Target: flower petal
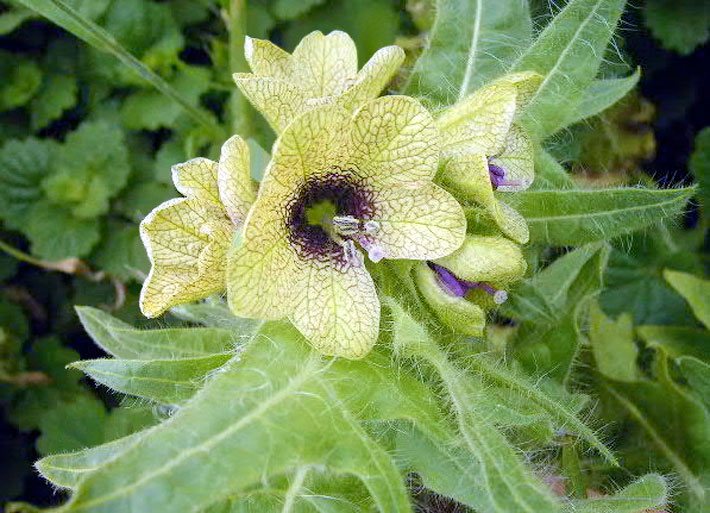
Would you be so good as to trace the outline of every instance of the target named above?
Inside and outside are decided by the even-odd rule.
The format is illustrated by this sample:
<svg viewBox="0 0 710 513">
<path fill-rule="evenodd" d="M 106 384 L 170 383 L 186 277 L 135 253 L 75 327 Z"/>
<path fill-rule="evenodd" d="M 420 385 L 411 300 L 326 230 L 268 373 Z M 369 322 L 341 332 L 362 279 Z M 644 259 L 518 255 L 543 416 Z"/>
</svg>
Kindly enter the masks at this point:
<svg viewBox="0 0 710 513">
<path fill-rule="evenodd" d="M 384 257 L 390 259 L 408 259 L 429 260 L 442 257 L 456 250 L 463 242 L 466 230 L 466 220 L 461 206 L 449 193 L 433 183 L 429 183 L 417 189 L 401 187 L 387 188 L 377 191 L 373 200 L 376 211 L 372 219 L 380 225 L 377 233 L 368 238 L 370 242 L 380 248 Z"/>
<path fill-rule="evenodd" d="M 439 282 L 434 272 L 424 263 L 419 263 L 415 269 L 415 277 L 418 288 L 425 300 L 443 323 L 455 330 L 469 336 L 479 337 L 483 335 L 486 322 L 486 315 L 483 309 L 474 303 L 462 297 L 457 297 L 446 292 Z"/>
<path fill-rule="evenodd" d="M 371 182 L 384 186 L 399 184 L 419 184 L 432 179 L 436 172 L 439 156 L 439 147 L 438 134 L 431 115 L 417 100 L 404 96 L 385 96 L 372 101 L 364 105 L 356 114 L 352 124 L 353 162 L 358 169 L 361 176 Z"/>
<path fill-rule="evenodd" d="M 514 86 L 517 92 L 516 101 L 516 115 L 518 117 L 533 97 L 543 81 L 544 77 L 538 73 L 530 71 L 522 71 L 505 75 L 494 81 L 493 84 L 506 84 Z"/>
<path fill-rule="evenodd" d="M 256 198 L 256 187 L 251 177 L 248 146 L 242 138 L 235 135 L 226 141 L 222 147 L 218 167 L 218 184 L 219 196 L 230 218 L 235 225 L 240 225 L 244 223 L 249 209 Z"/>
<path fill-rule="evenodd" d="M 462 197 L 479 205 L 498 226 L 504 234 L 519 243 L 526 243 L 529 238 L 529 233 L 527 224 L 522 216 L 513 209 L 496 198 L 493 191 L 488 168 L 488 161 L 484 155 L 468 155 L 453 158 L 446 163 L 441 176 L 441 180 L 444 185 L 456 190 Z"/>
<path fill-rule="evenodd" d="M 266 204 L 260 204 L 261 196 L 255 204 L 247 220 L 241 242 L 232 249 L 227 257 L 227 291 L 229 307 L 236 315 L 249 318 L 278 319 L 285 317 L 291 312 L 292 308 L 289 298 L 293 285 L 289 280 L 293 273 L 295 255 L 289 244 L 288 233 L 277 206 Z"/>
<path fill-rule="evenodd" d="M 298 86 L 304 90 L 308 97 L 319 98 L 342 94 L 356 75 L 357 71 L 357 52 L 354 42 L 345 32 L 337 31 L 324 35 L 319 31 L 314 31 L 303 38 L 293 52 L 293 67 L 296 74 L 295 79 Z"/>
<path fill-rule="evenodd" d="M 172 178 L 177 190 L 185 196 L 211 203 L 217 206 L 222 206 L 217 183 L 218 163 L 205 158 L 196 158 L 183 163 L 172 166 Z"/>
<path fill-rule="evenodd" d="M 447 109 L 435 120 L 441 132 L 442 151 L 444 156 L 467 154 L 482 154 L 488 156 L 496 155 L 503 147 L 505 139 L 515 115 L 516 105 L 516 90 L 514 86 L 504 83 L 494 83 L 475 92 L 460 102 Z"/>
<path fill-rule="evenodd" d="M 265 118 L 276 133 L 282 132 L 294 118 L 306 110 L 306 101 L 302 90 L 294 84 L 269 77 L 256 76 L 246 73 L 234 73 L 233 78 L 240 90 L 250 102 Z"/>
<path fill-rule="evenodd" d="M 270 76 L 277 79 L 286 79 L 293 70 L 293 64 L 291 55 L 268 40 L 258 39 L 247 36 L 245 39 L 244 48 L 245 57 L 252 71 L 255 75 L 266 76 Z"/>
<path fill-rule="evenodd" d="M 513 125 L 509 131 L 506 137 L 503 150 L 499 156 L 491 158 L 491 161 L 502 168 L 505 172 L 506 176 L 505 180 L 514 184 L 512 185 L 499 185 L 498 190 L 502 192 L 513 192 L 527 189 L 532 183 L 534 179 L 534 151 L 532 141 L 521 127 Z"/>
<path fill-rule="evenodd" d="M 505 238 L 496 236 L 489 236 L 467 235 L 463 244 L 458 250 L 443 258 L 437 259 L 435 263 L 449 269 L 458 279 L 474 282 L 483 282 L 498 285 L 505 285 L 519 280 L 525 273 L 527 266 L 519 246 Z"/>
<path fill-rule="evenodd" d="M 347 126 L 350 122 L 350 114 L 338 105 L 326 105 L 306 112 L 291 123 L 274 144 L 271 163 L 267 168 L 261 188 L 272 187 L 272 182 L 277 182 L 284 188 L 291 191 L 302 181 L 314 175 L 332 172 L 347 167 L 349 150 Z"/>
<path fill-rule="evenodd" d="M 297 294 L 294 300 L 295 308 L 290 318 L 296 327 L 318 351 L 325 354 L 353 359 L 364 357 L 375 344 L 379 331 L 380 305 L 372 279 L 363 264 L 347 265 L 343 267 L 325 265 L 311 261 L 301 261 L 300 277 L 292 286 Z"/>
<path fill-rule="evenodd" d="M 200 199 L 181 198 L 168 201 L 154 209 L 140 224 L 140 234 L 152 265 L 151 270 L 143 285 L 140 298 L 140 309 L 146 317 L 156 317 L 172 306 L 201 299 L 225 289 L 225 254 L 232 238 L 233 224 L 225 217 L 223 209 Z"/>
<path fill-rule="evenodd" d="M 378 96 L 392 78 L 404 61 L 405 53 L 400 47 L 392 45 L 381 49 L 376 52 L 357 74 L 354 82 L 350 88 L 342 94 L 339 103 L 349 110 L 353 110 L 370 100 Z"/>
</svg>

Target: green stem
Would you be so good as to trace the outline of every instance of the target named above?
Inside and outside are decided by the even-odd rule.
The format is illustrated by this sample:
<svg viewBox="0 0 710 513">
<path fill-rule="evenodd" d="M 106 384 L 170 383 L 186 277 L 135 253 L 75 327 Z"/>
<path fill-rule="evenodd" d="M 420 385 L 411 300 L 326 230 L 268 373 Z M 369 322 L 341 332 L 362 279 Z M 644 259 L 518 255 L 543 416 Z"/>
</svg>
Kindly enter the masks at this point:
<svg viewBox="0 0 710 513">
<path fill-rule="evenodd" d="M 248 71 L 248 65 L 245 58 L 244 45 L 247 30 L 246 19 L 247 0 L 229 0 L 228 22 L 229 44 L 229 61 L 230 73 Z M 248 101 L 235 86 L 232 91 L 231 101 L 232 107 L 232 131 L 248 138 L 251 134 L 249 105 Z"/>
<path fill-rule="evenodd" d="M 28 254 L 0 240 L 0 249 L 7 254 L 20 261 L 28 263 L 35 266 L 44 268 L 46 263 L 39 259 L 35 258 Z"/>
</svg>

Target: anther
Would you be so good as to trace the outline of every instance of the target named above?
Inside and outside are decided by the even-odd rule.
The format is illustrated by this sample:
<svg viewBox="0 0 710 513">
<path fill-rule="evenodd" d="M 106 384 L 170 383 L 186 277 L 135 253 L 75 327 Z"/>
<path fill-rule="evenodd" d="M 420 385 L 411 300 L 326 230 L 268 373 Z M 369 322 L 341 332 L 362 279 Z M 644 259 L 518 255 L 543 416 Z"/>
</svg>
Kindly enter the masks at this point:
<svg viewBox="0 0 710 513">
<path fill-rule="evenodd" d="M 334 216 L 332 220 L 333 227 L 338 234 L 344 237 L 354 236 L 360 232 L 360 220 L 359 220 L 352 216 Z"/>
</svg>

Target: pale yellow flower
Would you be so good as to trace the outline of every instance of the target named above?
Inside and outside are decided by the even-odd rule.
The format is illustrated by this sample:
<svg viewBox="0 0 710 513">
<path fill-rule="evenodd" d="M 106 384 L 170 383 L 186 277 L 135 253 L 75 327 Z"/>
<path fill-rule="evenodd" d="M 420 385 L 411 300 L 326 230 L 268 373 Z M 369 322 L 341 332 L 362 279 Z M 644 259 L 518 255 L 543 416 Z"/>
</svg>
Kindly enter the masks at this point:
<svg viewBox="0 0 710 513">
<path fill-rule="evenodd" d="M 278 138 L 257 198 L 247 219 L 241 243 L 228 258 L 228 299 L 234 314 L 249 317 L 275 319 L 288 317 L 317 350 L 326 354 L 354 358 L 362 357 L 373 347 L 379 332 L 380 306 L 373 281 L 365 265 L 363 250 L 374 263 L 384 258 L 426 260 L 444 257 L 459 247 L 464 239 L 466 224 L 462 209 L 452 196 L 432 182 L 439 162 L 439 135 L 431 115 L 414 99 L 402 96 L 386 96 L 367 103 L 354 113 L 338 104 L 317 107 L 296 118 Z"/>
<path fill-rule="evenodd" d="M 345 32 L 335 31 L 325 35 L 316 30 L 303 38 L 291 55 L 269 41 L 246 37 L 245 55 L 253 73 L 236 73 L 233 78 L 241 91 L 264 116 L 276 132 L 280 133 L 300 114 L 324 104 L 337 103 L 347 110 L 354 110 L 369 100 L 377 97 L 394 75 L 404 60 L 404 51 L 397 46 L 388 46 L 377 51 L 362 69 L 358 71 L 357 51 L 353 41 Z"/>
<path fill-rule="evenodd" d="M 534 150 L 532 142 L 523 129 L 515 123 L 516 117 L 539 84 L 542 77 L 534 73 L 525 72 L 507 75 L 480 89 L 458 103 L 440 113 L 436 121 L 442 136 L 442 155 L 445 161 L 445 167 L 441 177 L 442 181 L 482 207 L 506 235 L 520 243 L 527 242 L 529 235 L 525 221 L 516 211 L 495 197 L 494 191 L 513 192 L 527 189 L 534 179 Z"/>
<path fill-rule="evenodd" d="M 174 185 L 184 197 L 170 200 L 155 208 L 140 224 L 140 233 L 151 263 L 151 270 L 143 285 L 140 298 L 140 310 L 148 317 L 158 316 L 172 306 L 201 299 L 225 289 L 226 254 L 235 232 L 243 223 L 250 207 L 256 196 L 256 188 L 250 177 L 248 145 L 235 135 L 223 145 L 219 162 L 198 158 L 174 166 L 172 170 Z"/>
</svg>

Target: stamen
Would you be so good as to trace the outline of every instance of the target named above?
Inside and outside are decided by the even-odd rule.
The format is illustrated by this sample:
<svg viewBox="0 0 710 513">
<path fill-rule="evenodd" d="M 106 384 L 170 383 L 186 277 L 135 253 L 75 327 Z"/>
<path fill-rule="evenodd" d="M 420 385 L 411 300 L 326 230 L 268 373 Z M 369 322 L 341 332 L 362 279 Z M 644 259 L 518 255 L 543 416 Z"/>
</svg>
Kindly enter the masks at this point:
<svg viewBox="0 0 710 513">
<path fill-rule="evenodd" d="M 363 227 L 364 229 L 365 234 L 372 235 L 376 234 L 380 230 L 380 226 L 379 222 L 372 220 L 365 222 Z"/>
<path fill-rule="evenodd" d="M 480 289 L 484 291 L 493 297 L 494 302 L 499 305 L 507 301 L 508 295 L 506 291 L 504 290 L 497 289 L 490 285 L 486 283 L 480 282 L 470 282 L 471 288 L 476 288 Z"/>
<path fill-rule="evenodd" d="M 456 297 L 464 297 L 469 290 L 476 288 L 484 291 L 493 297 L 493 301 L 497 304 L 501 304 L 507 301 L 508 295 L 506 291 L 497 289 L 489 284 L 482 282 L 472 282 L 459 279 L 447 269 L 431 262 L 428 262 L 429 267 L 436 272 L 440 282 L 445 290 Z"/>
<path fill-rule="evenodd" d="M 355 245 L 353 241 L 348 239 L 342 243 L 344 255 L 346 260 L 353 265 L 362 265 L 361 255 L 357 250 Z"/>
<path fill-rule="evenodd" d="M 354 236 L 360 232 L 360 227 L 361 221 L 352 216 L 348 215 L 349 216 L 334 216 L 332 219 L 332 223 L 335 230 L 338 234 L 344 237 Z"/>
</svg>

